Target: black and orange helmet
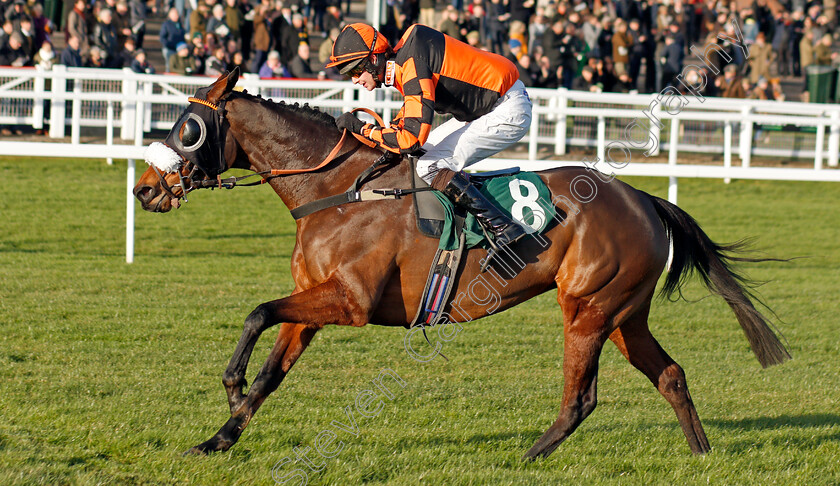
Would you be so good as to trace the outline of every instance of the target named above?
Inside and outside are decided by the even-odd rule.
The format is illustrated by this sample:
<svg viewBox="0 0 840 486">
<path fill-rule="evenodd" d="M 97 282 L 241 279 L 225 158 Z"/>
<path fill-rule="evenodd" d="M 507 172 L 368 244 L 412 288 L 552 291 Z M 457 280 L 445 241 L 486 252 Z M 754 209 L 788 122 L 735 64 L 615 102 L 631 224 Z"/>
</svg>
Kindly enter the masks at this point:
<svg viewBox="0 0 840 486">
<path fill-rule="evenodd" d="M 371 26 L 363 23 L 356 23 L 345 26 L 335 41 L 330 58 L 330 62 L 326 67 L 339 66 L 340 74 L 346 74 L 368 58 L 372 54 L 378 54 L 386 52 L 390 47 L 387 39 Z"/>
</svg>

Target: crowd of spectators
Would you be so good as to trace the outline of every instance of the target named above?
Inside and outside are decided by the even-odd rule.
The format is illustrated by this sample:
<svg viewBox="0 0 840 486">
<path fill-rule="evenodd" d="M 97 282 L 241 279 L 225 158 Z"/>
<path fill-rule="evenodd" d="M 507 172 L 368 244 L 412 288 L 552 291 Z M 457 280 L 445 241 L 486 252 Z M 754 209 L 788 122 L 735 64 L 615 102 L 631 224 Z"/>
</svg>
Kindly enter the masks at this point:
<svg viewBox="0 0 840 486">
<path fill-rule="evenodd" d="M 316 63 L 311 59 L 310 32 L 323 38 L 331 31 L 335 36 L 345 22 L 339 4 L 316 0 L 294 2 L 266 0 L 256 6 L 246 0 L 196 0 L 196 8 L 188 12 L 180 12 L 177 7 L 170 8 L 159 33 L 167 72 L 183 74 L 216 74 L 237 66 L 244 72 L 258 73 L 262 77 L 327 78 L 327 70 L 313 71 L 312 65 L 325 65 L 320 60 Z M 328 74 L 335 79 L 342 79 L 334 70 Z"/>
<path fill-rule="evenodd" d="M 808 65 L 834 65 L 838 58 L 831 48 L 837 35 L 837 2 L 796 0 L 782 1 L 756 0 L 752 2 L 720 0 L 574 0 L 554 2 L 539 0 L 471 0 L 452 0 L 437 17 L 435 0 L 419 0 L 395 5 L 383 30 L 393 41 L 412 22 L 430 23 L 451 36 L 508 57 L 518 66 L 521 78 L 527 86 L 554 88 L 559 87 L 596 92 L 656 92 L 671 86 L 684 92 L 686 88 L 676 80 L 688 58 L 708 52 L 711 66 L 690 74 L 695 81 L 705 77 L 708 81 L 700 93 L 706 96 L 718 96 L 783 100 L 780 78 L 793 76 L 803 78 Z M 737 43 L 740 35 L 749 50 L 748 59 Z M 714 51 L 705 49 L 715 43 Z"/>
<path fill-rule="evenodd" d="M 381 29 L 393 46 L 408 27 L 417 22 L 428 24 L 455 38 L 508 57 L 515 63 L 526 86 L 592 91 L 653 93 L 675 83 L 687 57 L 704 51 L 709 44 L 718 44 L 721 54 L 710 54 L 715 68 L 692 74 L 709 78 L 702 95 L 783 100 L 779 77 L 802 76 L 807 65 L 830 65 L 838 59 L 832 50 L 837 24 L 836 1 L 756 0 L 752 3 L 717 0 L 445 0 L 387 0 L 386 20 Z M 57 62 L 70 66 L 114 68 L 128 67 L 140 73 L 164 72 L 215 75 L 236 66 L 264 77 L 325 78 L 342 79 L 337 71 L 325 68 L 333 42 L 345 23 L 342 5 L 349 9 L 350 1 L 330 0 L 190 0 L 161 1 L 131 0 L 76 0 L 65 19 L 66 48 L 60 53 L 53 51 L 50 36 L 55 30 L 37 0 L 0 0 L 3 28 L 0 32 L 0 65 L 48 67 Z M 165 18 L 159 31 L 164 66 L 151 65 L 143 48 L 147 16 L 155 12 Z M 749 48 L 749 59 L 732 40 L 740 35 Z M 311 53 L 310 35 L 323 39 L 317 53 Z"/>
</svg>

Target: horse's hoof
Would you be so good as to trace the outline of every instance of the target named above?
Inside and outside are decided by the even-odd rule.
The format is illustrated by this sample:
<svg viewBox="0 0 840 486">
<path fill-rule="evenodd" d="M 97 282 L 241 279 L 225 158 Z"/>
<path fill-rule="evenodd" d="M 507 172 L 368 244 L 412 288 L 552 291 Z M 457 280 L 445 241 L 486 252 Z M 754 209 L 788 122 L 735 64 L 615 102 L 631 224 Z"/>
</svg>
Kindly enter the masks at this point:
<svg viewBox="0 0 840 486">
<path fill-rule="evenodd" d="M 205 456 L 207 455 L 207 451 L 202 449 L 197 446 L 195 446 L 190 449 L 186 451 L 181 455 L 184 456 Z"/>
<path fill-rule="evenodd" d="M 541 454 L 537 453 L 533 453 L 530 451 L 523 455 L 521 459 L 524 462 L 532 462 L 536 461 L 540 456 L 541 458 Z"/>
</svg>

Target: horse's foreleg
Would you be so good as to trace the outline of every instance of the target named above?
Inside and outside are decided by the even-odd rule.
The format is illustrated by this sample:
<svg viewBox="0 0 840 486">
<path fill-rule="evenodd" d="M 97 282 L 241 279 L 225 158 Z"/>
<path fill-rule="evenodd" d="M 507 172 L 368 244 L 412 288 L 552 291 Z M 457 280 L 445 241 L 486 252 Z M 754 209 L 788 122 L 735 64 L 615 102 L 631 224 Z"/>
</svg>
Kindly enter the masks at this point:
<svg viewBox="0 0 840 486">
<path fill-rule="evenodd" d="M 647 306 L 611 334 L 610 338 L 629 362 L 647 376 L 648 378 L 673 408 L 693 453 L 700 454 L 710 451 L 710 447 L 696 410 L 688 390 L 684 371 L 661 347 L 649 331 L 648 324 L 649 301 Z"/>
<path fill-rule="evenodd" d="M 604 332 L 605 320 L 603 313 L 595 307 L 579 299 L 569 299 L 564 304 L 564 387 L 561 410 L 557 419 L 524 456 L 525 459 L 533 459 L 539 456 L 548 456 L 565 440 L 596 407 L 597 399 L 597 383 L 598 361 L 606 337 Z"/>
<path fill-rule="evenodd" d="M 223 378 L 231 411 L 231 418 L 211 439 L 191 449 L 190 453 L 203 453 L 228 449 L 236 442 L 254 413 L 269 394 L 277 388 L 285 375 L 309 343 L 315 332 L 327 324 L 364 326 L 368 318 L 367 307 L 358 303 L 361 299 L 347 293 L 339 282 L 331 280 L 312 288 L 302 291 L 285 298 L 261 304 L 246 319 L 244 330 Z M 279 322 L 284 323 L 274 347 L 265 364 L 257 376 L 247 395 L 241 393 L 245 383 L 244 377 L 253 348 L 261 333 Z"/>
<path fill-rule="evenodd" d="M 299 324 L 284 323 L 273 348 L 247 394 L 243 396 L 237 409 L 231 411 L 231 417 L 212 438 L 199 445 L 192 448 L 187 452 L 202 454 L 215 451 L 223 451 L 229 449 L 238 439 L 254 414 L 269 394 L 276 390 L 288 372 L 306 348 L 318 329 Z"/>
<path fill-rule="evenodd" d="M 245 377 L 249 360 L 254 347 L 262 332 L 280 322 L 300 323 L 312 328 L 319 328 L 326 324 L 359 325 L 366 323 L 366 315 L 355 307 L 350 307 L 342 286 L 335 281 L 329 281 L 311 289 L 295 293 L 289 297 L 261 304 L 246 318 L 242 334 L 223 377 L 223 383 L 227 393 L 231 414 L 240 408 L 245 397 L 242 391 L 246 383 Z"/>
</svg>

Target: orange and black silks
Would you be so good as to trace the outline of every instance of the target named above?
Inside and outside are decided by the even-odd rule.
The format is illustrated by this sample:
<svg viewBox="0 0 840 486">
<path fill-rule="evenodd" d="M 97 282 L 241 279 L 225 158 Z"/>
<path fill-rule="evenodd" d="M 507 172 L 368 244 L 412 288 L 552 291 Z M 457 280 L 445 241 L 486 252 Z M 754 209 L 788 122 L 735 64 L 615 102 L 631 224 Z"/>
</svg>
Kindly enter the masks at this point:
<svg viewBox="0 0 840 486">
<path fill-rule="evenodd" d="M 398 153 L 411 153 L 420 148 L 427 139 L 432 127 L 434 112 L 447 113 L 462 121 L 472 121 L 491 111 L 495 103 L 519 79 L 518 70 L 512 62 L 502 56 L 477 49 L 428 27 L 417 24 L 408 29 L 395 48 L 396 54 L 386 69 L 386 84 L 392 85 L 404 95 L 404 104 L 397 116 L 393 119 L 389 127 L 381 128 L 368 124 L 363 127 L 362 134 L 387 150 Z"/>
</svg>

